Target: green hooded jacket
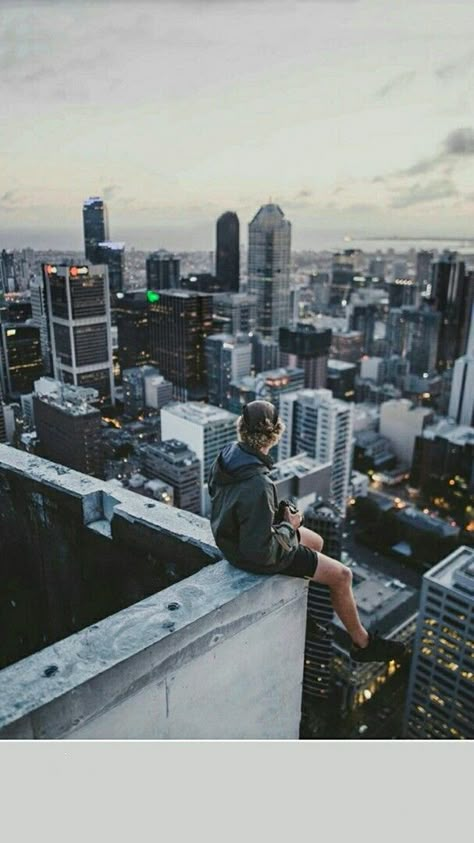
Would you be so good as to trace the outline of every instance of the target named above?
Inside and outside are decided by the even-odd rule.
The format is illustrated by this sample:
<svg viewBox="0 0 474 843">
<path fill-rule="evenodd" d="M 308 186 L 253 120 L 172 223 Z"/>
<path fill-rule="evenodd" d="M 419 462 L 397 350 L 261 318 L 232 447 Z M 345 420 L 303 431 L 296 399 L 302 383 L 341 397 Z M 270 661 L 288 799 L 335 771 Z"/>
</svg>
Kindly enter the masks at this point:
<svg viewBox="0 0 474 843">
<path fill-rule="evenodd" d="M 282 573 L 290 563 L 299 543 L 296 530 L 287 521 L 274 525 L 274 518 L 278 503 L 276 489 L 268 474 L 273 464 L 271 458 L 239 441 L 225 446 L 210 469 L 208 484 L 211 503 L 211 528 L 217 545 L 227 560 L 236 566 L 257 573 Z"/>
</svg>

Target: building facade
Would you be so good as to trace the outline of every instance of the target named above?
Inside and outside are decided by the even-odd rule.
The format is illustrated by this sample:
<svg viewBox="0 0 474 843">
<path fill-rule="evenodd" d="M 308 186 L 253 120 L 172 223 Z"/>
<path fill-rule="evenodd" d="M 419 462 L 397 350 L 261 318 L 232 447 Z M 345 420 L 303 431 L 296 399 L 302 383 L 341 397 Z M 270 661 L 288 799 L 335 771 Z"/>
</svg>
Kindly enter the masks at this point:
<svg viewBox="0 0 474 843">
<path fill-rule="evenodd" d="M 249 225 L 248 270 L 248 292 L 257 296 L 257 321 L 256 330 L 263 335 L 278 340 L 280 327 L 288 326 L 289 320 L 290 294 L 290 276 L 291 224 L 285 217 L 280 207 L 274 204 L 269 204 L 261 207 Z"/>
<path fill-rule="evenodd" d="M 100 264 L 102 261 L 102 254 L 99 244 L 109 239 L 109 235 L 108 214 L 106 205 L 101 197 L 90 197 L 84 201 L 83 211 L 84 250 L 86 260 L 94 264 Z"/>
<path fill-rule="evenodd" d="M 236 213 L 228 211 L 221 215 L 217 221 L 216 230 L 216 276 L 219 283 L 224 290 L 235 293 L 239 292 L 240 268 L 240 251 L 239 220 Z"/>
</svg>

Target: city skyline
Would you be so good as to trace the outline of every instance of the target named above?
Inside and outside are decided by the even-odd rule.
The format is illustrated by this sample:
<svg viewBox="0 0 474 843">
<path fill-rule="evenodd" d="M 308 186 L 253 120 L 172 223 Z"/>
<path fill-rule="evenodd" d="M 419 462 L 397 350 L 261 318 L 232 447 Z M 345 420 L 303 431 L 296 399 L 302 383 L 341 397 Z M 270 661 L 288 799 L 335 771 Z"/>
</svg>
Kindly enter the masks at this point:
<svg viewBox="0 0 474 843">
<path fill-rule="evenodd" d="M 294 2 L 230 0 L 227 4 L 205 0 L 181 0 L 175 3 L 114 3 L 28 2 L 4 3 L 0 41 L 4 107 L 8 116 L 0 145 L 4 176 L 0 193 L 0 229 L 5 247 L 82 248 L 81 206 L 86 196 L 101 195 L 108 204 L 113 238 L 136 248 L 214 249 L 215 221 L 226 209 L 238 212 L 244 241 L 248 224 L 259 207 L 271 199 L 280 205 L 293 224 L 295 249 L 312 248 L 322 230 L 337 236 L 406 235 L 471 236 L 474 205 L 474 122 L 470 94 L 474 75 L 473 20 L 469 2 L 446 4 L 424 0 L 401 9 L 383 0 L 298 0 Z"/>
</svg>

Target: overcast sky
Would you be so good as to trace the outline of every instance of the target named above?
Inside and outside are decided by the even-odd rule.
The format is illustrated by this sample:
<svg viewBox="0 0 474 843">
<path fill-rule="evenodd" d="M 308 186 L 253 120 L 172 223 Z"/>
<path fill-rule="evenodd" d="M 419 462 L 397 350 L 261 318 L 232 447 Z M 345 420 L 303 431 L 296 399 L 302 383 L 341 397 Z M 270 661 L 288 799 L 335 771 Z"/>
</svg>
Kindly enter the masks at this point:
<svg viewBox="0 0 474 843">
<path fill-rule="evenodd" d="M 203 0 L 82 2 L 78 0 L 1 0 L 0 33 L 0 246 L 82 246 L 81 202 L 89 195 L 103 195 L 108 201 L 112 236 L 137 247 L 214 248 L 214 219 L 227 208 L 239 213 L 243 241 L 247 240 L 247 224 L 260 205 L 273 198 L 293 223 L 293 247 L 310 249 L 319 230 L 364 234 L 429 234 L 474 236 L 474 0 Z"/>
</svg>

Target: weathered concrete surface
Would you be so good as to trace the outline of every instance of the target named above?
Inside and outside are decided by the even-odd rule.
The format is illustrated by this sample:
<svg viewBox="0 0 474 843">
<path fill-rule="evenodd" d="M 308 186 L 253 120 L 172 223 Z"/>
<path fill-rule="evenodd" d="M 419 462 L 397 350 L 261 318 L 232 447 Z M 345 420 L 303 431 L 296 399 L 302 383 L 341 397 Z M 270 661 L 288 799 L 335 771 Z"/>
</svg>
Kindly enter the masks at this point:
<svg viewBox="0 0 474 843">
<path fill-rule="evenodd" d="M 0 668 L 21 659 L 181 580 L 222 557 L 215 546 L 208 521 L 190 513 L 171 508 L 125 490 L 111 490 L 101 481 L 4 445 L 0 445 Z"/>
<path fill-rule="evenodd" d="M 7 739 L 95 739 L 181 739 L 297 739 L 299 728 L 305 632 L 307 581 L 286 577 L 256 577 L 240 571 L 221 561 L 187 579 L 0 672 L 0 737 Z"/>
</svg>

